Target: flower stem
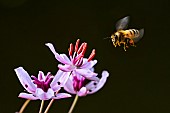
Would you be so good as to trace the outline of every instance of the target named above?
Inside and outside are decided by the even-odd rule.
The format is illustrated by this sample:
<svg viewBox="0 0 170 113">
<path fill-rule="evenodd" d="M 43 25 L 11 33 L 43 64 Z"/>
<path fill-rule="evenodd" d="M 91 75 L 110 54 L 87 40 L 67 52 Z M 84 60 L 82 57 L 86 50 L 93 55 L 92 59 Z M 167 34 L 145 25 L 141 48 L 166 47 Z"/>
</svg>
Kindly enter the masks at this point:
<svg viewBox="0 0 170 113">
<path fill-rule="evenodd" d="M 26 100 L 22 107 L 21 108 L 19 112 L 19 113 L 23 113 L 24 110 L 30 101 L 31 100 Z"/>
<path fill-rule="evenodd" d="M 46 109 L 44 113 L 47 113 L 52 104 L 54 100 L 55 99 L 51 99 L 51 100 Z"/>
<path fill-rule="evenodd" d="M 76 95 L 72 104 L 68 113 L 72 113 L 73 110 L 76 104 L 78 99 L 78 95 Z"/>
<path fill-rule="evenodd" d="M 40 110 L 39 108 L 39 113 L 42 113 L 43 106 L 44 104 L 44 100 L 42 100 L 41 103 Z"/>
</svg>

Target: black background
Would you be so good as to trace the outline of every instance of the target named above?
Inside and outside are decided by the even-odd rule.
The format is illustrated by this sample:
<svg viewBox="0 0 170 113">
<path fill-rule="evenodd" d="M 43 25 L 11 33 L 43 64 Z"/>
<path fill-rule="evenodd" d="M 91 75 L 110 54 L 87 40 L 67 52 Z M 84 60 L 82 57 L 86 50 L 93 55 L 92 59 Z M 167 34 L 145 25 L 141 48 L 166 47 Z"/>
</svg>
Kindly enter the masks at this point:
<svg viewBox="0 0 170 113">
<path fill-rule="evenodd" d="M 170 39 L 169 30 L 170 22 L 168 10 L 169 5 L 168 1 L 138 0 L 120 1 L 122 0 L 84 1 L 72 0 L 72 1 L 42 0 L 1 0 L 0 3 L 0 81 L 1 98 L 0 113 L 13 113 L 19 109 L 25 100 L 17 97 L 20 92 L 24 90 L 14 72 L 14 68 L 22 66 L 31 74 L 37 75 L 38 71 L 41 70 L 46 73 L 50 70 L 54 75 L 56 72 L 58 63 L 49 49 L 43 44 L 50 42 L 54 44 L 56 49 L 59 53 L 67 53 L 70 42 L 74 44 L 78 37 L 83 42 L 88 42 L 88 47 L 86 55 L 87 58 L 93 48 L 97 49 L 95 59 L 99 60 L 95 68 L 95 72 L 101 73 L 105 69 L 109 71 L 110 75 L 104 88 L 95 94 L 80 98 L 73 113 L 170 113 L 170 71 L 169 67 L 170 63 L 169 58 L 169 45 Z M 116 21 L 128 15 L 130 16 L 129 28 L 145 28 L 145 33 L 143 39 L 138 43 L 136 48 L 132 47 L 125 52 L 122 47 L 115 48 L 110 40 L 104 40 L 102 39 L 109 36 L 114 32 Z M 50 113 L 66 113 L 71 105 L 73 98 L 72 98 L 55 101 L 49 112 Z M 24 113 L 35 113 L 39 111 L 40 101 L 31 101 Z"/>
</svg>

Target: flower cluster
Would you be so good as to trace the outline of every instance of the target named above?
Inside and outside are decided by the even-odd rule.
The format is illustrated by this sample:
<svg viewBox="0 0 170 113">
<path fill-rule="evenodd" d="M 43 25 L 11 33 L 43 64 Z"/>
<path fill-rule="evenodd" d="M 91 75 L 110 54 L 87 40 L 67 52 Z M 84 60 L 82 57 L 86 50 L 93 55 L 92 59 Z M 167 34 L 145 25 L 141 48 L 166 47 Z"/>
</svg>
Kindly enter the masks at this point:
<svg viewBox="0 0 170 113">
<path fill-rule="evenodd" d="M 97 63 L 97 60 L 91 60 L 94 58 L 95 54 L 95 49 L 93 49 L 89 57 L 88 58 L 84 58 L 84 55 L 87 47 L 87 43 L 83 43 L 79 46 L 80 41 L 79 39 L 76 41 L 75 48 L 72 43 L 70 44 L 69 53 L 69 58 L 64 54 L 58 54 L 55 50 L 54 46 L 50 43 L 45 44 L 47 45 L 52 52 L 57 60 L 63 64 L 58 64 L 58 68 L 64 72 L 70 74 L 70 76 L 67 81 L 64 87 L 64 89 L 68 92 L 72 94 L 76 94 L 79 96 L 84 96 L 88 94 L 91 94 L 97 91 L 105 84 L 106 80 L 109 75 L 107 71 L 104 71 L 102 74 L 102 78 L 100 79 L 96 76 L 99 74 L 95 73 L 94 74 L 94 70 L 93 66 Z M 87 84 L 85 84 L 86 79 L 92 81 Z"/>
<path fill-rule="evenodd" d="M 97 78 L 95 78 L 99 80 L 95 80 L 88 82 L 90 83 L 85 84 L 86 78 L 78 74 L 74 74 L 71 76 L 70 76 L 65 85 L 64 88 L 66 91 L 72 94 L 77 94 L 79 96 L 86 96 L 88 94 L 92 94 L 96 92 L 100 89 L 102 88 L 106 81 L 108 76 L 109 76 L 109 73 L 107 71 L 103 71 L 102 74 L 102 75 L 101 79 Z"/>
<path fill-rule="evenodd" d="M 32 100 L 36 100 L 38 99 L 42 100 L 57 99 L 69 97 L 71 97 L 71 95 L 66 93 L 57 93 L 64 85 L 65 84 L 67 79 L 68 79 L 68 75 L 63 74 L 63 72 L 59 70 L 55 76 L 52 76 L 50 72 L 45 76 L 44 77 L 44 73 L 41 71 L 39 71 L 38 78 L 34 77 L 36 76 L 32 76 L 30 77 L 29 74 L 22 68 L 24 67 L 18 67 L 20 68 L 16 68 L 15 71 L 22 85 L 26 90 L 29 93 L 21 93 L 20 92 L 19 97 Z M 32 80 L 31 78 L 32 77 Z"/>
<path fill-rule="evenodd" d="M 72 43 L 71 45 L 70 43 L 69 54 L 69 58 L 64 54 L 59 54 L 55 51 L 54 47 L 51 43 L 47 43 L 46 46 L 48 46 L 54 55 L 57 60 L 63 64 L 61 64 L 58 65 L 58 68 L 66 73 L 76 73 L 81 75 L 85 77 L 86 78 L 91 78 L 97 76 L 97 73 L 95 73 L 92 71 L 91 70 L 93 67 L 97 62 L 97 60 L 92 60 L 92 59 L 95 55 L 95 51 L 94 49 L 88 59 L 83 57 L 85 56 L 84 55 L 87 47 L 87 43 L 82 43 L 79 48 L 79 45 L 78 47 L 80 40 L 78 39 L 75 46 L 75 50 Z M 73 54 L 73 50 L 74 48 L 74 52 Z"/>
<path fill-rule="evenodd" d="M 23 92 L 19 94 L 19 97 L 31 100 L 35 100 L 39 99 L 40 100 L 58 99 L 71 97 L 71 94 L 75 94 L 80 97 L 81 96 L 85 96 L 88 94 L 92 94 L 96 92 L 103 87 L 106 81 L 109 74 L 107 71 L 103 71 L 101 75 L 103 75 L 99 78 L 97 73 L 94 72 L 94 66 L 97 62 L 97 60 L 93 60 L 93 59 L 95 55 L 95 50 L 94 48 L 88 58 L 84 57 L 87 47 L 87 43 L 83 42 L 85 43 L 80 44 L 80 40 L 78 39 L 74 47 L 73 44 L 70 44 L 69 51 L 69 57 L 65 54 L 61 54 L 57 53 L 53 45 L 50 43 L 44 44 L 51 50 L 55 57 L 57 61 L 58 61 L 62 64 L 58 64 L 58 72 L 54 75 L 52 75 L 49 71 L 45 76 L 43 72 L 39 71 L 38 77 L 34 76 L 30 76 L 23 68 L 24 67 L 19 67 L 15 69 L 14 69 L 18 78 L 22 85 L 26 90 L 28 92 Z M 62 88 L 67 92 L 63 93 L 60 93 L 60 92 L 61 87 Z"/>
</svg>

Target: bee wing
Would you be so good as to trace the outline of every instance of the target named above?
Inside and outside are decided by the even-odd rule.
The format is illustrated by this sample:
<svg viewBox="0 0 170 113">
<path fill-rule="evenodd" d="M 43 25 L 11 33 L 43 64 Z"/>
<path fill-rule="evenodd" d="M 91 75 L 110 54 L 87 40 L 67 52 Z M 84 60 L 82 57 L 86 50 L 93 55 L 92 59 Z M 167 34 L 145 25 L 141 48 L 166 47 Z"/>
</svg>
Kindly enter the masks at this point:
<svg viewBox="0 0 170 113">
<path fill-rule="evenodd" d="M 139 32 L 139 36 L 133 39 L 135 43 L 137 42 L 143 37 L 144 33 L 144 29 L 140 29 Z"/>
<path fill-rule="evenodd" d="M 129 16 L 127 16 L 119 20 L 116 24 L 116 30 L 119 30 L 126 29 L 129 21 Z"/>
</svg>

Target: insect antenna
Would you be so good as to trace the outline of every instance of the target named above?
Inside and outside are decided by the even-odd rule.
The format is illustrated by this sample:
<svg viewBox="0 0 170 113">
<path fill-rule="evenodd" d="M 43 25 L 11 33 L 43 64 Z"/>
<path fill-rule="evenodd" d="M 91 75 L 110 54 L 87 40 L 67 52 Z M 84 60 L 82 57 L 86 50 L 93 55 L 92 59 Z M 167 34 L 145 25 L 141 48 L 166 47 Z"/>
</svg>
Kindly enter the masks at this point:
<svg viewBox="0 0 170 113">
<path fill-rule="evenodd" d="M 107 37 L 102 39 L 109 39 L 107 38 L 111 39 L 111 37 Z"/>
</svg>

